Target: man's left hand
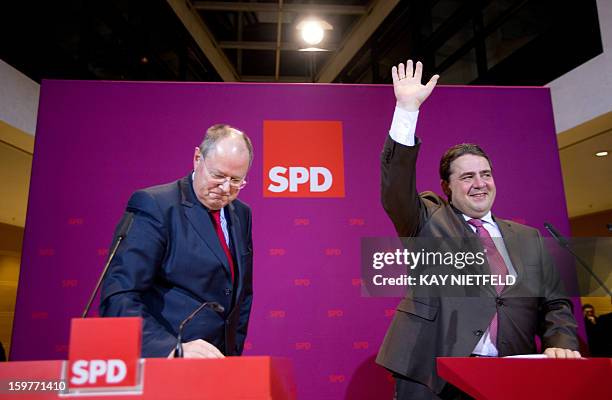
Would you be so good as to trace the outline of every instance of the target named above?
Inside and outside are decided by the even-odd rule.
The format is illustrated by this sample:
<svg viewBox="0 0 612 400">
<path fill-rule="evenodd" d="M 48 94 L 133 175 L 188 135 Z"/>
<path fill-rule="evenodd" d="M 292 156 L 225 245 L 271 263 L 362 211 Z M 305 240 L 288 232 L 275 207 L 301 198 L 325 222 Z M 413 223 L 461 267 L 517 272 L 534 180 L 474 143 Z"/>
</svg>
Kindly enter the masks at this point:
<svg viewBox="0 0 612 400">
<path fill-rule="evenodd" d="M 582 358 L 580 352 L 567 349 L 559 348 L 548 348 L 543 352 L 548 358 L 571 359 L 575 359 Z"/>
</svg>

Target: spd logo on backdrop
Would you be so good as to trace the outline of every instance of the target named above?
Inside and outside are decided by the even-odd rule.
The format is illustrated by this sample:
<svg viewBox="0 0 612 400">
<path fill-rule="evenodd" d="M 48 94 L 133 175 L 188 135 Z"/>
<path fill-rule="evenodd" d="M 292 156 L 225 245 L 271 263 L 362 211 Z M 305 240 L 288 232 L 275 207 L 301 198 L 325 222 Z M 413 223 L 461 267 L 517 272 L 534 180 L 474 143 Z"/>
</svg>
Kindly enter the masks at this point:
<svg viewBox="0 0 612 400">
<path fill-rule="evenodd" d="M 269 120 L 264 122 L 263 131 L 263 197 L 299 197 L 340 198 L 345 196 L 344 181 L 344 166 L 342 132 L 342 121 L 275 121 Z"/>
</svg>

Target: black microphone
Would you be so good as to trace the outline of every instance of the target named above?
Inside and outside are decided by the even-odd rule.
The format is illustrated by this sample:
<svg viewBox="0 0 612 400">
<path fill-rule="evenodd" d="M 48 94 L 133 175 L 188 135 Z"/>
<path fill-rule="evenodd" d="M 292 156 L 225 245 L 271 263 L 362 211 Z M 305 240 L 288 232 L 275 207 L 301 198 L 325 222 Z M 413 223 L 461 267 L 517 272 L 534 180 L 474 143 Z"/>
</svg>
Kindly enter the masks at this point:
<svg viewBox="0 0 612 400">
<path fill-rule="evenodd" d="M 177 341 L 174 352 L 174 358 L 183 358 L 182 336 L 182 332 L 187 323 L 188 323 L 202 310 L 207 307 L 209 307 L 215 311 L 219 313 L 223 313 L 225 308 L 216 302 L 204 302 L 194 311 L 187 317 L 183 320 L 179 326 L 177 337 Z"/>
<path fill-rule="evenodd" d="M 569 245 L 567 241 L 552 225 L 552 224 L 545 222 L 544 225 L 545 227 L 549 232 L 554 239 L 564 247 L 566 247 Z"/>
<path fill-rule="evenodd" d="M 81 317 L 86 318 L 95 297 L 98 291 L 112 261 L 119 246 L 122 241 L 127 235 L 131 227 L 133 222 L 134 214 L 130 212 L 125 212 L 121 220 L 118 225 L 116 232 L 116 236 L 117 238 L 113 247 L 112 248 L 110 255 L 94 289 L 84 310 Z"/>
<path fill-rule="evenodd" d="M 606 292 L 607 292 L 608 296 L 612 296 L 612 294 L 610 290 L 604 283 L 592 270 L 584 260 L 580 257 L 570 248 L 569 243 L 550 223 L 545 222 L 544 226 L 550 233 L 560 246 L 566 249 L 587 271 Z"/>
</svg>

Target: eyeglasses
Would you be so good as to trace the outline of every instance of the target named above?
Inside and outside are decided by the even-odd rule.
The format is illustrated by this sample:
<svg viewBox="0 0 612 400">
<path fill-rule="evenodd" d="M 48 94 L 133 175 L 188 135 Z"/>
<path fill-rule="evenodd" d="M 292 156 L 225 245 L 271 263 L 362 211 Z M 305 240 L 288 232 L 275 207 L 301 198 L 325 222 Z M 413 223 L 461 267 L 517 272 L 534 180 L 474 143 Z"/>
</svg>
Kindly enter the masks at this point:
<svg viewBox="0 0 612 400">
<path fill-rule="evenodd" d="M 230 188 L 235 189 L 241 189 L 246 186 L 247 182 L 244 178 L 238 178 L 226 176 L 218 173 L 212 172 L 206 163 L 203 158 L 201 159 L 204 164 L 206 172 L 212 183 L 222 186 L 226 183 L 229 183 Z"/>
</svg>

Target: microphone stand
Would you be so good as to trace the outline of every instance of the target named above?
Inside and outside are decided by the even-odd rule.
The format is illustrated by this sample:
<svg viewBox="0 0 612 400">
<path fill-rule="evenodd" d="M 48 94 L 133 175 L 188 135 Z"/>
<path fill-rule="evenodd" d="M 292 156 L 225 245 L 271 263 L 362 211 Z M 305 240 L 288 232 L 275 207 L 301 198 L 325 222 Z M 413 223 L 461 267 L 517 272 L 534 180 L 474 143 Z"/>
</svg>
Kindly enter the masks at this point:
<svg viewBox="0 0 612 400">
<path fill-rule="evenodd" d="M 566 249 L 587 271 L 596 281 L 604 290 L 608 296 L 612 297 L 612 294 L 610 290 L 604 283 L 592 270 L 586 262 L 571 249 L 567 240 L 549 223 L 544 223 L 545 228 L 546 228 L 560 246 Z"/>
<path fill-rule="evenodd" d="M 215 311 L 219 313 L 224 312 L 224 307 L 216 302 L 204 302 L 195 310 L 187 317 L 183 320 L 179 326 L 177 337 L 177 341 L 174 352 L 174 358 L 183 358 L 182 336 L 182 332 L 187 323 L 188 323 L 202 310 L 207 307 L 209 307 Z"/>
<path fill-rule="evenodd" d="M 112 248 L 111 253 L 99 278 L 96 285 L 94 290 L 90 297 L 88 302 L 80 318 L 86 318 L 86 317 L 97 294 L 105 276 L 118 248 L 122 241 L 127 235 L 131 227 L 133 220 L 134 215 L 131 213 L 126 213 L 123 220 L 120 223 L 118 231 L 118 238 L 115 244 Z"/>
</svg>

